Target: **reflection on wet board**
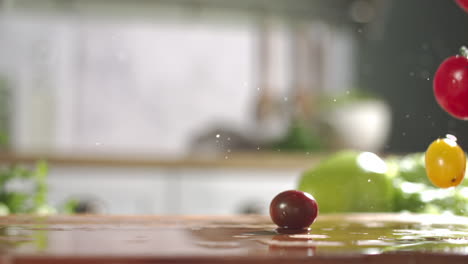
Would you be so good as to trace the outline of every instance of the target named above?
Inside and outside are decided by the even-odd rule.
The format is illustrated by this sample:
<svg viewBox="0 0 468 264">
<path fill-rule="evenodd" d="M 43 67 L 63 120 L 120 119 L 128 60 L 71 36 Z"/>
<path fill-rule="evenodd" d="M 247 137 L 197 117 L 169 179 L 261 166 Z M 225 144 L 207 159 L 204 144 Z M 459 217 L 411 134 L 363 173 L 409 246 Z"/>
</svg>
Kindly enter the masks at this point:
<svg viewBox="0 0 468 264">
<path fill-rule="evenodd" d="M 287 234 L 279 233 L 267 216 L 191 216 L 55 216 L 47 218 L 33 218 L 25 216 L 0 217 L 0 252 L 16 256 L 80 256 L 131 256 L 171 257 L 184 256 L 196 257 L 257 256 L 325 256 L 376 255 L 386 253 L 409 252 L 439 253 L 457 255 L 468 255 L 468 218 L 427 215 L 397 214 L 348 214 L 344 215 L 321 215 L 308 231 Z"/>
</svg>

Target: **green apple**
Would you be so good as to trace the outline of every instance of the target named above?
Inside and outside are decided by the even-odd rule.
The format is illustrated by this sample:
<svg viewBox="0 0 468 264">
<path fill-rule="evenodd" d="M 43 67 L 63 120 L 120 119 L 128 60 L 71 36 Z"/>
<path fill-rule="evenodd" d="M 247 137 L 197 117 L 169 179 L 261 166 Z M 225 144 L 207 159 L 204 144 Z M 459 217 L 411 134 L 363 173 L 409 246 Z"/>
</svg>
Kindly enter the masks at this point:
<svg viewBox="0 0 468 264">
<path fill-rule="evenodd" d="M 52 215 L 57 213 L 56 209 L 55 208 L 51 206 L 46 204 L 41 204 L 43 205 L 40 205 L 36 208 L 33 211 L 34 214 L 46 216 L 44 215 Z"/>
<path fill-rule="evenodd" d="M 9 213 L 9 208 L 3 203 L 0 202 L 0 216 L 4 216 L 9 214 L 10 212 Z"/>
<path fill-rule="evenodd" d="M 392 178 L 393 174 L 385 162 L 375 154 L 369 152 L 343 151 L 335 154 L 323 161 L 315 167 L 304 172 L 300 179 L 298 189 L 310 193 L 317 200 L 319 207 L 320 213 L 345 212 L 387 212 L 393 210 L 393 191 Z"/>
</svg>

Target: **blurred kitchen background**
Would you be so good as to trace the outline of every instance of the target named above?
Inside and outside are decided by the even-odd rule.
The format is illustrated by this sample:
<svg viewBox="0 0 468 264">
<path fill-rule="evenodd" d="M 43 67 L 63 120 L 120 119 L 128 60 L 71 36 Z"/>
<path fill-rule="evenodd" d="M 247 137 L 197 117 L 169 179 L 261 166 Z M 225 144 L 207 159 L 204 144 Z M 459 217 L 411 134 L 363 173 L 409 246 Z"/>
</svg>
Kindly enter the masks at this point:
<svg viewBox="0 0 468 264">
<path fill-rule="evenodd" d="M 384 0 L 240 0 L 236 1 L 220 0 L 0 0 L 0 160 L 3 165 L 26 164 L 45 158 L 49 166 L 48 195 L 51 204 L 56 205 L 70 198 L 79 200 L 81 211 L 118 214 L 210 214 L 265 213 L 272 197 L 282 190 L 294 188 L 301 172 L 314 164 L 326 154 L 342 149 L 355 149 L 387 154 L 424 151 L 431 141 L 448 133 L 455 135 L 464 149 L 468 148 L 468 124 L 450 117 L 437 106 L 432 93 L 432 77 L 439 64 L 447 57 L 457 54 L 460 46 L 468 44 L 468 15 L 451 0 L 422 1 Z"/>
</svg>

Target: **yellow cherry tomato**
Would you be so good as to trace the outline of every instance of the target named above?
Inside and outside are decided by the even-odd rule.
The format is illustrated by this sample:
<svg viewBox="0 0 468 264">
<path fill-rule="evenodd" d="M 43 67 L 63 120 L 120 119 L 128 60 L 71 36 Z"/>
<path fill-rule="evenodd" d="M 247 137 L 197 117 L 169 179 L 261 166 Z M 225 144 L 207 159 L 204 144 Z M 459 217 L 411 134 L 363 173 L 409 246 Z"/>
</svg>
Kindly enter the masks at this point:
<svg viewBox="0 0 468 264">
<path fill-rule="evenodd" d="M 442 139 L 438 139 L 431 143 L 425 154 L 425 162 L 426 172 L 429 179 L 435 186 L 442 188 L 446 188 L 459 185 L 463 179 L 465 174 L 466 161 L 465 152 L 457 145 L 455 136 L 447 135 L 447 137 Z"/>
</svg>

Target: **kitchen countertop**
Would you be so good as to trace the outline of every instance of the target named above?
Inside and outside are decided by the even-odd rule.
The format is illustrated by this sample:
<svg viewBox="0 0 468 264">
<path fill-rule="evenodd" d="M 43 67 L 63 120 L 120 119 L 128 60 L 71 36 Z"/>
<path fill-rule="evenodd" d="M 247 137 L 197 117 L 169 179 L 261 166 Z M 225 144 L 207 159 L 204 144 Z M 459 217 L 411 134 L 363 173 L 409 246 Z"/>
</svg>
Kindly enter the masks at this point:
<svg viewBox="0 0 468 264">
<path fill-rule="evenodd" d="M 310 231 L 279 232 L 267 216 L 112 216 L 97 215 L 77 216 L 12 216 L 0 217 L 0 263 L 191 263 L 426 263 L 468 263 L 468 218 L 443 216 L 404 214 L 337 214 L 335 215 L 320 215 Z"/>
<path fill-rule="evenodd" d="M 104 166 L 121 167 L 151 167 L 174 168 L 233 168 L 276 169 L 299 169 L 301 170 L 309 168 L 316 164 L 328 154 L 324 153 L 298 153 L 276 152 L 237 152 L 229 153 L 227 160 L 225 154 L 219 154 L 191 156 L 187 156 L 175 158 L 160 157 L 148 155 L 116 155 L 94 154 L 70 154 L 36 153 L 27 154 L 11 153 L 4 153 L 0 152 L 0 164 L 15 164 L 34 163 L 40 160 L 45 160 L 52 165 L 69 166 L 96 166 L 100 167 Z"/>
</svg>

